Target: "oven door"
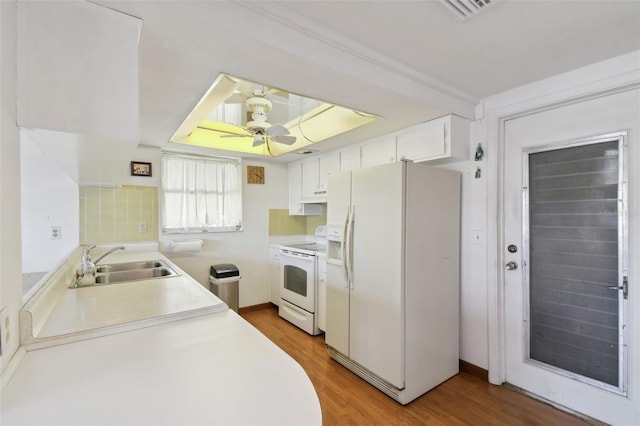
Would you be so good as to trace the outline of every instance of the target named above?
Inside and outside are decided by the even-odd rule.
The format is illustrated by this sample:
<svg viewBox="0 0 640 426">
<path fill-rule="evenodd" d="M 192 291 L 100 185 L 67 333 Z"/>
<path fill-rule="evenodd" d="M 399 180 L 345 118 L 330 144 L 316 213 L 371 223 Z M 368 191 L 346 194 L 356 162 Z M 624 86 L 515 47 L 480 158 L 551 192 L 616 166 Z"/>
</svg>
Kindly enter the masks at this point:
<svg viewBox="0 0 640 426">
<path fill-rule="evenodd" d="M 282 267 L 282 285 L 280 294 L 281 298 L 311 313 L 315 313 L 315 255 L 311 255 L 297 252 L 286 249 L 281 249 L 280 256 Z"/>
</svg>

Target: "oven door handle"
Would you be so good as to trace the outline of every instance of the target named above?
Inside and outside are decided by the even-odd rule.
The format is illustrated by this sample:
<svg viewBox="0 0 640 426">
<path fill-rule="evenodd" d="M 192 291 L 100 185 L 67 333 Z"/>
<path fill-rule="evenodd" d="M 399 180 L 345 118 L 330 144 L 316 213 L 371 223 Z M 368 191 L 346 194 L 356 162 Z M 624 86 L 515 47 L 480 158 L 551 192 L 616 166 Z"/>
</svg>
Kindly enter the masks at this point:
<svg viewBox="0 0 640 426">
<path fill-rule="evenodd" d="M 294 253 L 287 251 L 281 251 L 280 254 L 281 256 L 304 261 L 308 261 L 311 262 L 316 257 L 313 255 L 311 255 L 299 253 L 294 254 Z"/>
</svg>

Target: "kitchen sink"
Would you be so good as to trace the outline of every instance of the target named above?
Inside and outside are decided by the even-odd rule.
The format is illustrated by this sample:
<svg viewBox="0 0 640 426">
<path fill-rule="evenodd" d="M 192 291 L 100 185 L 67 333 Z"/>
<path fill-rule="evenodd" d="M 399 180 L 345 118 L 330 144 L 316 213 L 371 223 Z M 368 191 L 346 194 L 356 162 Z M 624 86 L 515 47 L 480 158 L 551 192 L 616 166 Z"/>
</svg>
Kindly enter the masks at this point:
<svg viewBox="0 0 640 426">
<path fill-rule="evenodd" d="M 180 275 L 163 260 L 150 260 L 146 261 L 137 261 L 121 263 L 103 264 L 96 266 L 95 282 L 79 285 L 75 279 L 69 288 L 77 288 L 89 285 L 102 285 L 127 282 L 153 279 L 158 278 L 179 276 Z"/>
<path fill-rule="evenodd" d="M 96 276 L 96 284 L 110 284 L 131 281 L 135 281 L 167 277 L 178 276 L 178 274 L 172 269 L 165 265 L 157 267 L 152 267 L 137 269 L 122 270 L 105 273 L 98 273 Z"/>
<path fill-rule="evenodd" d="M 96 273 L 110 273 L 124 271 L 146 269 L 153 268 L 164 267 L 168 268 L 166 264 L 161 260 L 154 260 L 150 261 L 140 261 L 123 263 L 96 265 Z"/>
</svg>

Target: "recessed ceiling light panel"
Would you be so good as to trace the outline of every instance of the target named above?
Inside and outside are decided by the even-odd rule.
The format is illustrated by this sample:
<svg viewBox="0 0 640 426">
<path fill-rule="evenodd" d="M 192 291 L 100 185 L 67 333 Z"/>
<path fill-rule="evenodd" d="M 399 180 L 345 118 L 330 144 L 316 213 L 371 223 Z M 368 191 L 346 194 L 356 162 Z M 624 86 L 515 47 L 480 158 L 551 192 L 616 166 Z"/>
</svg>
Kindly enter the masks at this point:
<svg viewBox="0 0 640 426">
<path fill-rule="evenodd" d="M 291 93 L 284 90 L 245 80 L 224 73 L 220 74 L 170 140 L 171 142 L 195 145 L 217 149 L 271 156 L 275 156 L 302 149 L 308 145 L 319 142 L 351 130 L 378 119 L 378 116 Z"/>
</svg>

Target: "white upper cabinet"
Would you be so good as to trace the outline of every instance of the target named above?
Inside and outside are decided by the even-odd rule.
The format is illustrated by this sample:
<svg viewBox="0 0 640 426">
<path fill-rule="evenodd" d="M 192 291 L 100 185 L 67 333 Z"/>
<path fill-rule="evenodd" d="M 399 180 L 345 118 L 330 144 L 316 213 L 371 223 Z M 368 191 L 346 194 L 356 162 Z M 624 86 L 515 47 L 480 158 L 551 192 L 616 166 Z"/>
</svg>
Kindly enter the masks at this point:
<svg viewBox="0 0 640 426">
<path fill-rule="evenodd" d="M 453 161 L 463 161 L 469 159 L 470 135 L 470 121 L 454 115 L 449 115 L 410 128 L 397 135 L 397 156 L 398 160 L 406 159 L 416 161 L 430 161 L 440 160 L 440 162 Z"/>
<path fill-rule="evenodd" d="M 395 136 L 385 138 L 366 143 L 361 146 L 361 164 L 362 168 L 372 167 L 383 164 L 391 163 L 396 161 L 396 140 Z"/>
<path fill-rule="evenodd" d="M 339 171 L 340 164 L 338 151 L 333 151 L 328 153 L 322 154 L 301 160 L 302 164 L 302 202 L 307 203 L 315 203 L 326 202 L 327 196 L 327 174 Z"/>
<path fill-rule="evenodd" d="M 312 202 L 318 200 L 326 199 L 326 192 L 320 191 L 320 159 L 318 155 L 313 157 L 301 160 L 302 166 L 302 200 Z"/>
<path fill-rule="evenodd" d="M 303 167 L 302 160 L 298 160 L 288 164 L 289 210 L 290 215 L 322 215 L 322 204 L 308 204 L 302 202 L 303 178 Z"/>
<path fill-rule="evenodd" d="M 134 17 L 88 2 L 46 2 L 19 1 L 18 5 L 17 82 L 17 118 L 19 127 L 44 129 L 76 134 L 83 134 L 118 139 L 139 141 L 138 44 L 142 21 Z"/>
<path fill-rule="evenodd" d="M 361 156 L 360 145 L 351 145 L 343 148 L 339 150 L 340 158 L 340 171 L 349 171 L 359 169 L 361 168 Z"/>
<path fill-rule="evenodd" d="M 448 115 L 392 134 L 311 157 L 289 163 L 289 194 L 291 215 L 315 215 L 322 214 L 322 205 L 313 203 L 326 203 L 328 189 L 327 178 L 330 173 L 348 171 L 371 167 L 403 160 L 410 160 L 418 162 L 429 161 L 436 163 L 468 160 L 470 149 L 470 121 L 453 115 Z"/>
<path fill-rule="evenodd" d="M 324 153 L 319 156 L 320 160 L 319 167 L 319 177 L 320 175 L 319 188 L 320 190 L 325 192 L 325 201 L 326 199 L 326 193 L 328 186 L 328 175 L 340 171 L 340 153 L 334 150 L 330 152 Z"/>
</svg>

